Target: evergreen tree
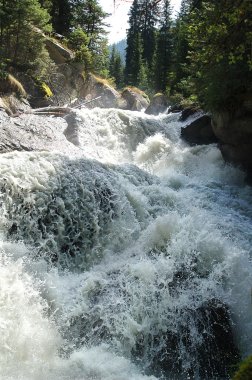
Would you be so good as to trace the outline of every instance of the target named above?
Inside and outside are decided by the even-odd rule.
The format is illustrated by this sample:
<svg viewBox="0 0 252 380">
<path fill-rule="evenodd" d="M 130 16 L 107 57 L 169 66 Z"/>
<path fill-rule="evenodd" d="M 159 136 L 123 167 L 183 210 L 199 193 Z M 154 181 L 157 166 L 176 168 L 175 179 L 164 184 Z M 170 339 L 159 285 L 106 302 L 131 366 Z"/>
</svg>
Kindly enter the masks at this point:
<svg viewBox="0 0 252 380">
<path fill-rule="evenodd" d="M 47 11 L 40 6 L 38 0 L 0 0 L 0 38 L 1 60 L 7 60 L 11 65 L 27 67 L 27 69 L 32 67 L 41 55 L 43 55 L 45 51 L 43 45 L 43 37 L 35 31 L 36 27 L 45 31 L 50 29 L 49 21 L 50 17 Z"/>
<path fill-rule="evenodd" d="M 190 66 L 189 68 L 191 88 L 201 101 L 208 109 L 215 110 L 219 108 L 228 108 L 232 110 L 239 104 L 239 100 L 252 90 L 252 60 L 251 56 L 252 36 L 252 2 L 244 0 L 233 0 L 231 5 L 229 0 L 219 0 L 212 1 L 208 0 L 201 3 L 200 10 L 197 6 L 190 12 L 190 23 L 188 29 L 188 33 Z"/>
<path fill-rule="evenodd" d="M 121 57 L 119 53 L 119 52 L 116 51 L 115 46 L 116 45 L 113 45 L 110 58 L 109 67 L 109 72 L 111 77 L 114 78 L 116 86 L 119 88 L 123 86 L 124 78 L 123 79 L 124 70 Z"/>
<path fill-rule="evenodd" d="M 109 68 L 110 76 L 113 77 L 114 77 L 115 71 L 115 62 L 116 52 L 115 45 L 113 44 L 110 57 L 109 64 Z"/>
<path fill-rule="evenodd" d="M 85 68 L 86 73 L 87 72 L 93 69 L 93 60 L 92 55 L 88 47 L 89 39 L 89 38 L 86 34 L 81 28 L 76 28 L 70 35 L 68 41 L 68 45 L 71 49 L 75 50 L 75 60 L 84 64 Z"/>
<path fill-rule="evenodd" d="M 139 2 L 138 0 L 134 0 L 132 5 L 130 9 L 129 18 L 129 28 L 127 32 L 127 44 L 126 53 L 125 76 L 125 80 L 126 84 L 137 85 L 137 80 L 141 65 L 142 53 L 142 42 L 139 27 L 140 27 L 141 17 Z"/>
<path fill-rule="evenodd" d="M 164 0 L 163 7 L 160 20 L 160 28 L 157 35 L 157 47 L 155 59 L 154 76 L 154 80 L 155 90 L 165 92 L 168 82 L 169 73 L 170 73 L 172 65 L 172 38 L 173 38 L 171 29 L 172 25 L 171 16 L 170 0 Z"/>
<path fill-rule="evenodd" d="M 67 35 L 69 33 L 72 19 L 72 13 L 71 4 L 69 0 L 52 0 L 51 12 L 52 24 L 54 30 L 58 33 L 63 35 Z"/>
<path fill-rule="evenodd" d="M 189 94 L 185 86 L 181 89 L 181 83 L 189 76 L 188 69 L 189 65 L 188 52 L 189 48 L 188 39 L 188 30 L 190 19 L 189 13 L 191 6 L 191 0 L 182 0 L 179 15 L 176 21 L 174 29 L 174 37 L 173 41 L 174 45 L 173 50 L 174 59 L 173 74 L 173 80 L 171 84 L 171 92 L 184 92 L 185 97 Z"/>
<path fill-rule="evenodd" d="M 141 0 L 140 7 L 140 22 L 139 27 L 141 31 L 141 35 L 143 43 L 143 52 L 142 54 L 143 58 L 150 70 L 152 69 L 152 64 L 155 50 L 156 46 L 156 25 L 159 19 L 160 7 L 160 1 L 154 0 Z"/>
<path fill-rule="evenodd" d="M 85 32 L 90 39 L 90 45 L 92 45 L 92 40 L 95 36 L 103 34 L 103 35 L 107 33 L 105 29 L 107 25 L 104 20 L 110 15 L 103 11 L 102 7 L 99 4 L 97 0 L 72 0 L 73 24 L 75 26 L 81 27 Z"/>
<path fill-rule="evenodd" d="M 96 72 L 107 77 L 108 73 L 109 53 L 108 46 L 108 42 L 106 38 L 107 31 L 105 29 L 106 26 L 105 19 L 109 14 L 103 11 L 97 0 L 71 0 L 72 8 L 72 25 L 75 29 L 77 27 L 82 29 L 86 34 L 89 39 L 88 47 L 92 55 L 92 59 L 94 64 L 93 67 Z"/>
</svg>

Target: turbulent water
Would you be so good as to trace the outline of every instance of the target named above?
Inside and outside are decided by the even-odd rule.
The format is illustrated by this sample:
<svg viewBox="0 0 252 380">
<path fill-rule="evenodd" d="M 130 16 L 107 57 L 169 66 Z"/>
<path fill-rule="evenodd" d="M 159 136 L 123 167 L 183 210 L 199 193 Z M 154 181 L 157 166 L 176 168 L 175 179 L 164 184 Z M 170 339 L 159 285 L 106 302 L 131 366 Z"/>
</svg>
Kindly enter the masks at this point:
<svg viewBox="0 0 252 380">
<path fill-rule="evenodd" d="M 189 147 L 179 139 L 181 125 L 176 115 L 149 116 L 129 111 L 95 109 L 80 111 L 78 144 L 84 155 L 79 158 L 62 155 L 58 152 L 26 152 L 2 154 L 0 158 L 1 207 L 0 228 L 1 237 L 0 258 L 0 380 L 60 380 L 227 379 L 232 360 L 251 353 L 252 327 L 251 285 L 252 281 L 251 248 L 252 191 L 244 182 L 244 173 L 224 163 L 216 145 Z"/>
</svg>

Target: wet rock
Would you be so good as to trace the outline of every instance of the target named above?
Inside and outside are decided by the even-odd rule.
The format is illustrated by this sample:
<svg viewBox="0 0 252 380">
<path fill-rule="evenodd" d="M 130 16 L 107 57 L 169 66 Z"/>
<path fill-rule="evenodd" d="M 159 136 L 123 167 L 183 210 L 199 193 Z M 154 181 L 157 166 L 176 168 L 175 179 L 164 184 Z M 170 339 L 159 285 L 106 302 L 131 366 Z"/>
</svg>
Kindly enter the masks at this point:
<svg viewBox="0 0 252 380">
<path fill-rule="evenodd" d="M 174 104 L 169 108 L 169 112 L 171 113 L 175 113 L 183 111 L 183 106 L 180 104 Z"/>
<path fill-rule="evenodd" d="M 202 110 L 199 109 L 199 107 L 193 106 L 191 107 L 187 107 L 184 109 L 183 109 L 179 120 L 182 121 L 184 121 L 190 117 L 190 116 L 195 115 L 195 113 L 201 112 L 202 114 Z"/>
<path fill-rule="evenodd" d="M 211 124 L 211 120 L 210 116 L 206 115 L 203 115 L 198 118 L 189 124 L 185 127 L 181 128 L 181 136 L 184 140 L 190 144 L 207 144 L 216 143 L 218 140 L 216 136 L 213 131 L 212 125 Z"/>
<path fill-rule="evenodd" d="M 145 111 L 146 114 L 149 114 L 158 115 L 158 114 L 166 112 L 168 107 L 169 106 L 167 97 L 163 94 L 161 93 L 155 94 L 149 105 Z"/>
<path fill-rule="evenodd" d="M 121 95 L 123 100 L 125 100 L 126 104 L 126 109 L 134 111 L 140 111 L 143 109 L 147 108 L 149 104 L 149 99 L 147 95 L 142 91 L 137 88 L 133 87 L 128 87 L 126 88 L 125 88 Z"/>
<path fill-rule="evenodd" d="M 72 112 L 65 116 L 65 119 L 67 123 L 67 127 L 64 131 L 64 135 L 65 135 L 68 141 L 77 146 L 80 146 L 79 137 L 80 119 L 78 117 L 75 112 Z"/>
<path fill-rule="evenodd" d="M 67 154 L 72 154 L 76 156 L 81 155 L 79 149 L 69 142 L 64 135 L 64 131 L 66 128 L 66 123 L 63 118 L 59 118 L 40 116 L 29 114 L 22 114 L 18 117 L 10 117 L 4 112 L 0 112 L 0 153 L 5 153 L 15 151 L 56 151 Z"/>
<path fill-rule="evenodd" d="M 98 163 L 83 159 L 77 160 L 72 160 L 56 155 L 50 155 L 50 165 L 56 170 L 49 177 L 47 188 L 33 186 L 38 183 L 36 173 L 34 173 L 34 182 L 27 181 L 27 188 L 20 187 L 13 192 L 13 176 L 2 182 L 1 187 L 4 202 L 8 194 L 12 193 L 12 202 L 5 202 L 6 206 L 5 211 L 8 216 L 8 238 L 14 241 L 21 240 L 35 247 L 34 255 L 44 256 L 46 260 L 65 268 L 86 268 L 92 263 L 99 261 L 102 255 L 102 246 L 106 241 L 112 222 L 118 215 L 118 194 L 115 181 L 107 169 Z M 36 159 L 36 155 L 24 155 L 22 163 L 28 166 Z M 28 188 L 32 190 L 32 200 L 27 195 Z"/>
<path fill-rule="evenodd" d="M 166 373 L 174 379 L 179 379 L 183 378 L 192 379 L 198 378 L 206 380 L 216 378 L 216 379 L 229 378 L 230 369 L 239 359 L 239 353 L 234 341 L 231 326 L 230 312 L 227 306 L 222 302 L 216 299 L 212 299 L 204 303 L 200 306 L 194 309 L 181 309 L 178 313 L 178 322 L 176 331 L 167 329 L 164 334 L 165 326 L 158 335 L 139 336 L 135 352 L 133 353 L 140 359 L 147 356 L 151 353 L 151 360 L 148 372 L 154 373 L 158 376 Z M 186 364 L 191 363 L 189 367 Z"/>
</svg>

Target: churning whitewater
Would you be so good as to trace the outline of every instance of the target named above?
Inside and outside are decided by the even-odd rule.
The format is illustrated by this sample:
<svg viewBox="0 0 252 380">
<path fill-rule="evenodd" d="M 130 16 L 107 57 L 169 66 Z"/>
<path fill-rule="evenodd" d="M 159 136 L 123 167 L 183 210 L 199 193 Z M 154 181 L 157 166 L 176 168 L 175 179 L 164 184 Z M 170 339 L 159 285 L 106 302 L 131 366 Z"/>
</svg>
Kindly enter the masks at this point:
<svg viewBox="0 0 252 380">
<path fill-rule="evenodd" d="M 0 225 L 1 240 L 0 255 L 0 380 L 81 380 L 228 379 L 231 366 L 243 356 L 251 353 L 252 327 L 251 285 L 252 281 L 251 248 L 252 190 L 245 184 L 243 173 L 224 162 L 216 145 L 190 147 L 179 139 L 181 124 L 177 115 L 148 116 L 140 113 L 111 109 L 95 109 L 78 111 L 75 141 L 82 154 L 68 156 L 55 152 L 15 152 L 0 155 L 1 210 Z"/>
</svg>

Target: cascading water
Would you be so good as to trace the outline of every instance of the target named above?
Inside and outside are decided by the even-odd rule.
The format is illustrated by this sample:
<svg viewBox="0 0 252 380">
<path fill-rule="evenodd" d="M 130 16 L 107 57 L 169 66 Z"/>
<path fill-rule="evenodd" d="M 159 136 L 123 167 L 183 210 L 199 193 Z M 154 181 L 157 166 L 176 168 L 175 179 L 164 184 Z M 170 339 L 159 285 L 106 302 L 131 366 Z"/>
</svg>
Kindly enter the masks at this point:
<svg viewBox="0 0 252 380">
<path fill-rule="evenodd" d="M 83 153 L 80 157 L 66 156 L 56 152 L 25 152 L 0 155 L 1 200 L 0 297 L 0 328 L 2 343 L 0 349 L 0 380 L 70 380 L 211 379 L 228 379 L 229 368 L 238 357 L 238 349 L 243 356 L 251 353 L 252 328 L 251 283 L 252 279 L 251 250 L 252 191 L 244 182 L 244 173 L 224 163 L 216 146 L 188 146 L 179 139 L 181 124 L 175 114 L 152 117 L 131 111 L 93 109 L 78 112 L 78 144 Z"/>
</svg>

